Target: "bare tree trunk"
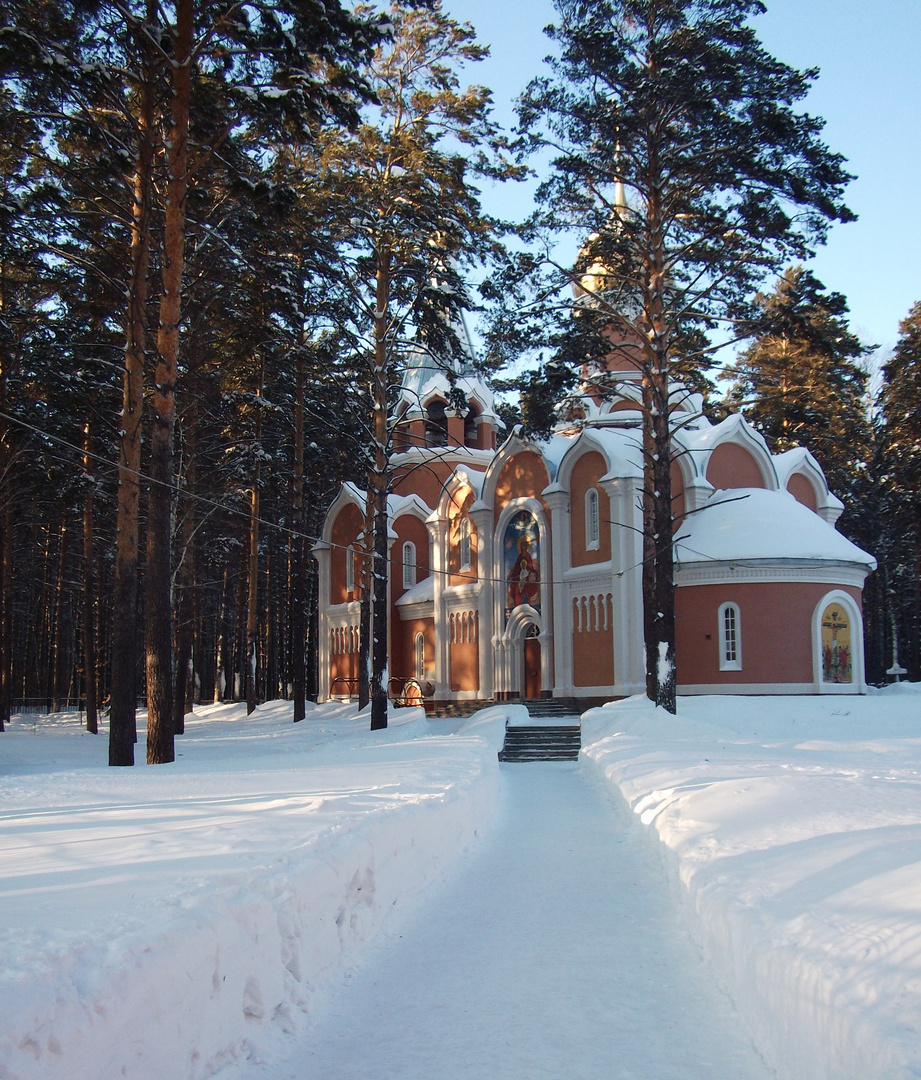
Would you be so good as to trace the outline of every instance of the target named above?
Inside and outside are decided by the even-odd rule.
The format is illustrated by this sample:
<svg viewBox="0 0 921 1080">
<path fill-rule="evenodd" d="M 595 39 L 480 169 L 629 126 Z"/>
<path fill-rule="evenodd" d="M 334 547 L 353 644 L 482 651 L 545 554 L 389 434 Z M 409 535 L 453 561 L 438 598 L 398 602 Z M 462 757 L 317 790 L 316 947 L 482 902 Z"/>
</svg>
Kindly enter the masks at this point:
<svg viewBox="0 0 921 1080">
<path fill-rule="evenodd" d="M 196 485 L 197 419 L 197 404 L 193 395 L 185 414 L 183 426 L 186 463 L 185 472 L 185 488 L 189 495 L 182 519 L 182 530 L 177 611 L 175 688 L 173 698 L 173 726 L 175 734 L 184 734 L 184 718 L 189 705 L 189 688 L 193 680 L 190 669 L 193 649 L 193 587 L 195 564 L 195 533 L 196 527 L 194 494 Z"/>
<path fill-rule="evenodd" d="M 650 196 L 646 210 L 649 227 L 649 239 L 647 272 L 648 294 L 644 299 L 648 329 L 643 351 L 644 383 L 648 382 L 649 403 L 644 412 L 644 444 L 646 448 L 644 508 L 644 542 L 647 549 L 650 535 L 652 541 L 654 570 L 651 599 L 644 594 L 644 630 L 647 635 L 647 685 L 655 665 L 655 703 L 672 714 L 676 713 L 674 560 L 671 494 L 671 431 L 669 407 L 669 334 L 666 312 L 665 240 L 662 226 L 661 171 L 654 148 L 650 154 Z"/>
<path fill-rule="evenodd" d="M 258 602 L 259 502 L 259 476 L 260 470 L 257 465 L 251 491 L 247 570 L 248 588 L 247 592 L 245 650 L 245 696 L 248 716 L 255 711 L 257 700 Z"/>
<path fill-rule="evenodd" d="M 0 507 L 0 731 L 4 731 L 11 716 L 12 694 L 12 624 L 13 516 L 14 506 L 12 492 L 6 489 Z"/>
<path fill-rule="evenodd" d="M 365 519 L 360 563 L 358 682 L 357 690 L 359 711 L 363 710 L 370 702 L 372 618 L 372 579 L 371 554 L 373 547 L 373 508 L 369 497 L 366 497 Z"/>
<path fill-rule="evenodd" d="M 297 723 L 304 719 L 306 690 L 305 669 L 305 648 L 306 644 L 305 621 L 306 598 L 304 584 L 304 497 L 304 368 L 305 362 L 303 349 L 299 349 L 297 355 L 294 413 L 295 438 L 294 455 L 294 470 L 292 482 L 292 511 L 291 580 L 289 597 L 290 611 L 290 655 L 293 708 L 293 722 Z"/>
<path fill-rule="evenodd" d="M 230 594 L 230 564 L 229 559 L 224 562 L 222 577 L 221 597 L 217 623 L 217 633 L 214 693 L 213 700 L 215 704 L 221 703 L 228 694 L 231 678 L 228 650 Z"/>
<path fill-rule="evenodd" d="M 65 584 L 67 579 L 66 573 L 70 531 L 67 520 L 63 518 L 61 524 L 58 557 L 58 566 L 54 590 L 54 616 L 52 636 L 53 643 L 51 665 L 52 689 L 52 713 L 58 713 L 65 707 L 69 680 L 70 638 L 69 630 L 70 624 Z"/>
<path fill-rule="evenodd" d="M 259 511 L 260 507 L 261 457 L 257 453 L 251 490 L 248 551 L 248 586 L 246 616 L 246 642 L 245 693 L 248 716 L 255 710 L 257 702 L 257 667 L 259 634 L 258 617 L 259 551 Z M 262 437 L 262 409 L 257 405 L 255 441 L 258 450 Z M 264 375 L 264 360 L 260 370 L 258 397 L 262 394 Z"/>
<path fill-rule="evenodd" d="M 387 601 L 387 554 L 388 542 L 387 501 L 389 484 L 388 467 L 388 404 L 387 395 L 390 362 L 388 334 L 391 258 L 389 249 L 385 245 L 379 253 L 376 287 L 375 349 L 372 384 L 374 456 L 373 467 L 369 478 L 368 503 L 373 526 L 372 589 L 372 644 L 370 690 L 371 708 L 371 730 L 387 728 L 387 705 L 388 618 Z"/>
<path fill-rule="evenodd" d="M 241 551 L 234 617 L 233 660 L 233 674 L 234 680 L 232 696 L 234 700 L 245 700 L 246 690 L 246 633 L 249 553 L 247 547 Z"/>
<path fill-rule="evenodd" d="M 95 565 L 93 548 L 94 536 L 94 488 L 95 480 L 93 475 L 91 425 L 88 418 L 84 428 L 84 460 L 85 488 L 83 518 L 83 558 L 84 568 L 83 619 L 83 658 L 84 694 L 86 713 L 86 731 L 98 734 L 96 661 L 95 588 Z"/>
<path fill-rule="evenodd" d="M 171 556 L 173 464 L 173 440 L 185 240 L 186 197 L 188 184 L 188 132 L 191 92 L 191 58 L 194 27 L 193 0 L 177 0 L 173 63 L 172 64 L 172 108 L 169 138 L 167 143 L 168 171 L 162 267 L 163 290 L 159 307 L 158 358 L 152 402 L 153 412 L 150 445 L 151 486 L 148 503 L 146 629 L 148 729 L 146 758 L 149 764 L 173 762 L 175 755 L 173 721 Z"/>
<path fill-rule="evenodd" d="M 136 736 L 136 688 L 138 613 L 139 506 L 144 363 L 147 340 L 147 304 L 153 161 L 154 110 L 153 63 L 146 62 L 142 76 L 137 155 L 135 170 L 131 249 L 131 265 L 128 300 L 119 465 L 115 570 L 112 611 L 112 653 L 110 683 L 109 766 L 133 766 Z M 156 23 L 156 0 L 148 0 L 147 13 L 150 24 Z"/>
<path fill-rule="evenodd" d="M 12 596 L 13 490 L 10 472 L 11 454 L 9 425 L 5 418 L 8 406 L 7 393 L 8 359 L 4 353 L 0 352 L 0 732 L 4 731 L 11 718 L 12 678 Z M 0 297 L 0 310 L 6 311 L 5 288 Z"/>
</svg>

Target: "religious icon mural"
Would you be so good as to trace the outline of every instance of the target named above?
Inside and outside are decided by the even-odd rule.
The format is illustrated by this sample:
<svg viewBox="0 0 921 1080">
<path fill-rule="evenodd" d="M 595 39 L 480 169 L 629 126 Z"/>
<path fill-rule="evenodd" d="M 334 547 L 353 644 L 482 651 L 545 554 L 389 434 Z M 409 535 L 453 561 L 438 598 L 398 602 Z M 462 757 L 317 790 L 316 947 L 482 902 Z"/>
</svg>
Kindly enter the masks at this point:
<svg viewBox="0 0 921 1080">
<path fill-rule="evenodd" d="M 827 683 L 850 683 L 852 679 L 851 629 L 847 614 L 840 605 L 832 604 L 825 609 L 822 618 L 822 680 Z"/>
<path fill-rule="evenodd" d="M 538 524 L 533 514 L 527 511 L 520 511 L 513 516 L 506 527 L 503 543 L 503 561 L 507 591 L 505 609 L 506 620 L 514 608 L 523 604 L 527 604 L 539 611 L 541 603 L 540 584 L 540 538 Z"/>
</svg>

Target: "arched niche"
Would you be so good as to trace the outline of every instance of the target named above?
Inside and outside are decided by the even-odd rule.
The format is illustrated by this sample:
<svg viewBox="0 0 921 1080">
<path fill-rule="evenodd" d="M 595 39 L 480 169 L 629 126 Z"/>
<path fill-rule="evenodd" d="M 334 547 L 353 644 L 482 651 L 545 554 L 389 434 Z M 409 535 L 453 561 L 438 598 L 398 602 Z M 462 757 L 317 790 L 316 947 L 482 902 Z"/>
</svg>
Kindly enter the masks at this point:
<svg viewBox="0 0 921 1080">
<path fill-rule="evenodd" d="M 852 694 L 865 692 L 862 615 L 858 603 L 849 593 L 839 589 L 824 594 L 814 609 L 812 620 L 813 672 L 816 692 L 825 694 Z"/>
</svg>

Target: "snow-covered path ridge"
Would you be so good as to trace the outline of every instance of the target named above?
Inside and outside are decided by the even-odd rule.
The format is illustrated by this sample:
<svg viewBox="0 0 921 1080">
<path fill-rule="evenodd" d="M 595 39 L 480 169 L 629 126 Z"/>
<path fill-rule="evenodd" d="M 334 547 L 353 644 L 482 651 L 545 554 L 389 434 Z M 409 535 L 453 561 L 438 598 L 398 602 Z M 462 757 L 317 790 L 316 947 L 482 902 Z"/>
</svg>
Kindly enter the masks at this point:
<svg viewBox="0 0 921 1080">
<path fill-rule="evenodd" d="M 583 717 L 584 760 L 622 796 L 659 852 L 684 910 L 684 922 L 701 945 L 718 980 L 730 994 L 757 1045 L 782 1080 L 915 1080 L 921 1076 L 921 685 L 901 685 L 861 698 L 681 699 L 677 721 L 636 698 Z"/>
<path fill-rule="evenodd" d="M 622 808 L 615 807 L 575 764 L 533 763 L 503 766 L 497 826 L 484 842 L 468 853 L 425 904 L 384 930 L 385 942 L 369 951 L 361 970 L 318 1008 L 309 1029 L 283 1058 L 238 1065 L 221 1074 L 221 1080 L 475 1080 L 612 1080 L 767 1080 L 772 1076 L 743 1034 L 727 999 L 716 990 L 698 952 L 687 936 L 676 932 L 673 905 L 662 871 Z"/>
</svg>

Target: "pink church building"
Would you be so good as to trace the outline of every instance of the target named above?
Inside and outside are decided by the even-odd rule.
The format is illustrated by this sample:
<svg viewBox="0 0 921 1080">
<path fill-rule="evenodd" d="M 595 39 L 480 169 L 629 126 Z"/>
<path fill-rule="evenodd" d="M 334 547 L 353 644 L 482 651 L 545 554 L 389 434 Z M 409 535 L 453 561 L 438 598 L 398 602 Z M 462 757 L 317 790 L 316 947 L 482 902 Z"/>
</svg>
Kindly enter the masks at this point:
<svg viewBox="0 0 921 1080">
<path fill-rule="evenodd" d="M 470 337 L 461 325 L 462 355 L 453 361 L 453 383 L 468 400 L 463 414 L 449 408 L 451 384 L 446 369 L 421 356 L 406 371 L 395 418 L 394 491 L 390 498 L 389 671 L 393 696 L 421 696 L 434 704 L 548 697 L 575 699 L 584 706 L 645 691 L 641 590 L 642 522 L 639 493 L 642 483 L 638 373 L 623 361 L 617 400 L 601 400 L 586 372 L 580 395 L 566 404 L 550 440 L 534 443 L 503 431 L 488 384 L 475 374 Z M 805 447 L 772 456 L 762 436 L 737 414 L 715 425 L 702 416 L 700 398 L 672 391 L 675 410 L 672 475 L 675 520 L 678 694 L 849 694 L 865 692 L 861 599 L 863 583 L 876 561 L 835 530 L 843 505 L 828 488 L 821 468 Z M 320 700 L 353 696 L 357 683 L 360 569 L 365 493 L 346 483 L 327 513 L 321 539 L 313 550 L 320 567 Z"/>
</svg>

